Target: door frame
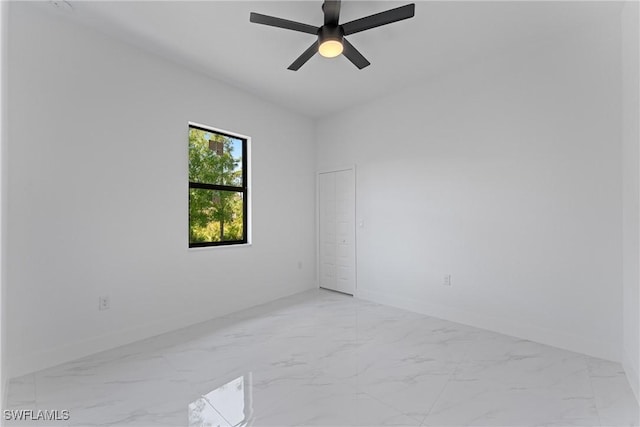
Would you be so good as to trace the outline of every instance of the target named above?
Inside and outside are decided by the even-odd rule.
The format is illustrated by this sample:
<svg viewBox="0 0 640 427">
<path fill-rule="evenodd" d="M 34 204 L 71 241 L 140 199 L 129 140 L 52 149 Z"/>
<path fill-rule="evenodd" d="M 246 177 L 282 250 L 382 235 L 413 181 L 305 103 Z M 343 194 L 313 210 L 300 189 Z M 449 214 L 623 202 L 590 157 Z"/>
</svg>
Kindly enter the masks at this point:
<svg viewBox="0 0 640 427">
<path fill-rule="evenodd" d="M 357 234 L 356 230 L 357 192 L 357 173 L 356 164 L 352 164 L 344 167 L 325 168 L 316 170 L 316 206 L 315 211 L 316 217 L 315 224 L 316 228 L 315 232 L 316 236 L 316 288 L 320 289 L 320 210 L 319 189 L 320 175 L 322 174 L 339 172 L 352 170 L 353 176 L 353 214 L 352 221 L 353 231 L 352 235 L 353 239 L 353 247 L 354 263 L 353 267 L 354 271 L 354 292 L 353 297 L 356 297 L 358 292 L 358 287 L 357 256 Z"/>
</svg>

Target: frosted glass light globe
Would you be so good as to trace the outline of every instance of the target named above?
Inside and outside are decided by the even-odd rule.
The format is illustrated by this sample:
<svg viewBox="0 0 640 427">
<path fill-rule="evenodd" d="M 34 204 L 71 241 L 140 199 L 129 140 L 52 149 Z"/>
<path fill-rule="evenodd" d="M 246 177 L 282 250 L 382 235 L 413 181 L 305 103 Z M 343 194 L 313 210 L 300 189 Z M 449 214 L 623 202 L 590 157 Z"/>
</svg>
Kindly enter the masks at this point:
<svg viewBox="0 0 640 427">
<path fill-rule="evenodd" d="M 336 40 L 325 40 L 319 47 L 319 53 L 324 57 L 331 58 L 335 57 L 339 55 L 343 52 L 343 44 Z"/>
</svg>

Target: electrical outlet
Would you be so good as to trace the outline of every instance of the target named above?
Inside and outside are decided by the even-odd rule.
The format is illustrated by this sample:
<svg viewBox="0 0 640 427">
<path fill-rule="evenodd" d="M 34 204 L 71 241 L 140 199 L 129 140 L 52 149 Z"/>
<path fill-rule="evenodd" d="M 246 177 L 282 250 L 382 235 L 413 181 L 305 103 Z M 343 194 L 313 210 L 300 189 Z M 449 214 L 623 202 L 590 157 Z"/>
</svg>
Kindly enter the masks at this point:
<svg viewBox="0 0 640 427">
<path fill-rule="evenodd" d="M 108 310 L 110 307 L 110 301 L 109 296 L 100 296 L 99 299 L 99 307 L 98 307 L 100 311 Z"/>
<path fill-rule="evenodd" d="M 452 286 L 451 279 L 451 274 L 445 274 L 443 280 L 443 285 L 446 286 Z"/>
</svg>

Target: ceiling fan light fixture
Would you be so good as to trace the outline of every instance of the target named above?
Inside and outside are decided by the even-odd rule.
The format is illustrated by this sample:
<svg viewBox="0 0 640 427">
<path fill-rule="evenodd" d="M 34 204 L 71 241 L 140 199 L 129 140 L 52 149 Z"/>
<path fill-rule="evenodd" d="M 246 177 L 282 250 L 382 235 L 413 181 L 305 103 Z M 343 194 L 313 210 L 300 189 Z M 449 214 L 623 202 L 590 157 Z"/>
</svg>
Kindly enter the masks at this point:
<svg viewBox="0 0 640 427">
<path fill-rule="evenodd" d="M 324 57 L 329 58 L 333 58 L 342 54 L 344 48 L 343 33 L 340 27 L 336 26 L 331 26 L 325 25 L 318 30 L 318 53 Z"/>
<path fill-rule="evenodd" d="M 324 0 L 322 7 L 324 15 L 324 24 L 318 27 L 307 24 L 253 12 L 250 13 L 249 22 L 316 35 L 318 39 L 302 53 L 287 69 L 296 71 L 317 53 L 324 57 L 331 58 L 343 55 L 360 70 L 371 64 L 345 37 L 357 33 L 410 18 L 415 15 L 415 4 L 413 3 L 340 24 L 340 16 L 341 0 Z"/>
<path fill-rule="evenodd" d="M 319 46 L 318 52 L 324 57 L 329 58 L 333 58 L 338 56 L 342 53 L 344 48 L 342 43 L 338 40 L 324 40 Z"/>
</svg>

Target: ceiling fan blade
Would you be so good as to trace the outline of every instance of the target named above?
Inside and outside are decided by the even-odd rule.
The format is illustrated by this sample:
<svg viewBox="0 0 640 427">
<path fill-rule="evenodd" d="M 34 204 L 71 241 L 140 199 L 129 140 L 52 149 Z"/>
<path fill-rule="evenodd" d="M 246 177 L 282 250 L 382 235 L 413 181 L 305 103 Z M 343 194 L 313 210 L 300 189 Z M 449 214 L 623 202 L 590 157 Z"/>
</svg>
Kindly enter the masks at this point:
<svg viewBox="0 0 640 427">
<path fill-rule="evenodd" d="M 318 50 L 318 41 L 316 41 L 291 64 L 288 68 L 289 70 L 296 71 L 310 59 Z"/>
<path fill-rule="evenodd" d="M 318 31 L 318 28 L 307 24 L 297 22 L 284 19 L 261 14 L 252 12 L 250 14 L 250 22 L 296 31 L 310 34 L 317 35 Z"/>
<path fill-rule="evenodd" d="M 339 21 L 340 8 L 341 4 L 340 0 L 325 0 L 322 7 L 324 14 L 324 25 L 337 26 Z"/>
<path fill-rule="evenodd" d="M 343 37 L 342 43 L 343 41 L 343 55 L 353 63 L 358 69 L 362 69 L 371 64 L 355 47 L 344 38 Z"/>
<path fill-rule="evenodd" d="M 341 25 L 345 35 L 349 35 L 380 26 L 388 24 L 413 17 L 415 13 L 415 3 L 392 9 L 376 14 L 372 15 L 349 22 Z"/>
</svg>

